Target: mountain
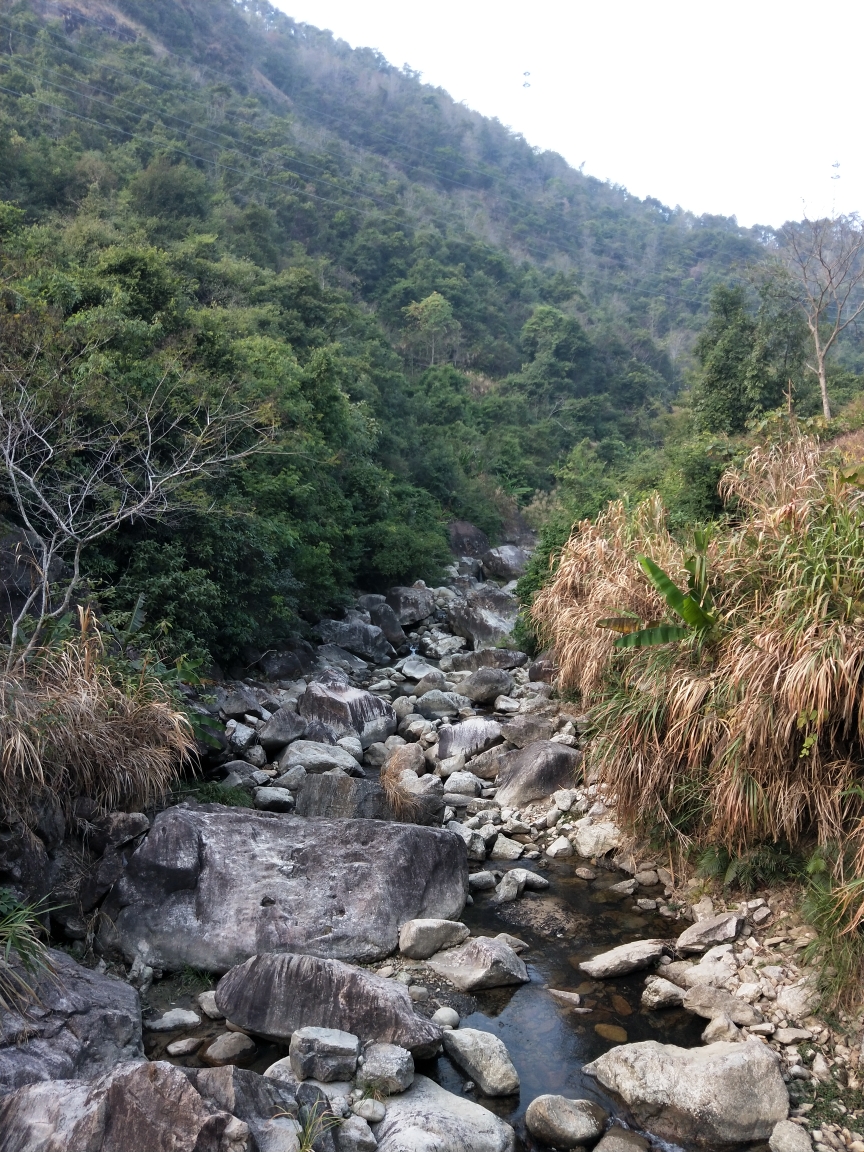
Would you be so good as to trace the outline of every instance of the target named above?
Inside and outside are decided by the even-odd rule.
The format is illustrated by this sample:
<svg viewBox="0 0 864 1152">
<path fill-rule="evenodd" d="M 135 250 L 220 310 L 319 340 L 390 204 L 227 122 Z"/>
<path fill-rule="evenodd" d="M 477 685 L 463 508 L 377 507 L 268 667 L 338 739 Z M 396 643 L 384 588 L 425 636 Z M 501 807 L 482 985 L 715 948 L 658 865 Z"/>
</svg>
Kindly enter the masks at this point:
<svg viewBox="0 0 864 1152">
<path fill-rule="evenodd" d="M 23 331 L 40 334 L 39 348 L 75 347 L 62 380 L 101 417 L 170 379 L 179 405 L 219 396 L 267 416 L 276 432 L 272 451 L 212 480 L 178 514 L 113 532 L 84 555 L 88 577 L 118 614 L 146 595 L 149 623 L 166 653 L 208 652 L 223 660 L 273 640 L 344 601 L 346 590 L 435 575 L 446 558 L 446 520 L 468 518 L 497 538 L 519 505 L 542 503 L 568 466 L 586 475 L 616 459 L 654 450 L 661 443 L 715 289 L 761 258 L 768 235 L 719 217 L 696 217 L 586 176 L 367 49 L 356 50 L 261 3 L 224 0 L 8 0 L 0 4 L 0 175 L 3 294 L 0 336 L 8 370 L 24 370 Z M 43 385 L 52 378 L 47 350 L 28 368 Z"/>
</svg>

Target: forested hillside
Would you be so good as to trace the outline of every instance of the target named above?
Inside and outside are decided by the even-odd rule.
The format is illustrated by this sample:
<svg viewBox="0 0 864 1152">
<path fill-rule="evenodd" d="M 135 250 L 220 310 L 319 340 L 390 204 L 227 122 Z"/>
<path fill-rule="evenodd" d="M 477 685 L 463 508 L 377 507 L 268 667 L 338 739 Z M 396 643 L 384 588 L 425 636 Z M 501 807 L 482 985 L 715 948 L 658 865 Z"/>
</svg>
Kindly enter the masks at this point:
<svg viewBox="0 0 864 1152">
<path fill-rule="evenodd" d="M 0 178 L 3 296 L 0 330 L 7 379 L 32 381 L 48 409 L 73 411 L 78 422 L 117 420 L 130 400 L 165 394 L 176 411 L 214 405 L 246 419 L 268 446 L 185 493 L 183 514 L 131 521 L 87 548 L 81 564 L 105 603 L 120 614 L 147 597 L 148 625 L 166 654 L 210 651 L 221 659 L 298 629 L 298 622 L 337 608 L 349 587 L 371 588 L 435 574 L 446 559 L 446 520 L 469 518 L 495 538 L 516 505 L 528 506 L 556 540 L 575 515 L 593 513 L 622 486 L 675 488 L 685 516 L 710 514 L 723 455 L 708 458 L 705 437 L 737 430 L 673 409 L 689 371 L 712 353 L 703 331 L 714 292 L 763 256 L 765 236 L 716 217 L 697 218 L 592 179 L 422 83 L 419 76 L 281 15 L 267 4 L 224 0 L 72 0 L 62 5 L 33 1 L 0 4 Z M 744 344 L 758 342 L 766 388 L 742 407 L 731 397 L 736 421 L 780 403 L 793 335 L 766 346 L 760 335 L 772 308 L 748 289 L 729 313 Z"/>
</svg>

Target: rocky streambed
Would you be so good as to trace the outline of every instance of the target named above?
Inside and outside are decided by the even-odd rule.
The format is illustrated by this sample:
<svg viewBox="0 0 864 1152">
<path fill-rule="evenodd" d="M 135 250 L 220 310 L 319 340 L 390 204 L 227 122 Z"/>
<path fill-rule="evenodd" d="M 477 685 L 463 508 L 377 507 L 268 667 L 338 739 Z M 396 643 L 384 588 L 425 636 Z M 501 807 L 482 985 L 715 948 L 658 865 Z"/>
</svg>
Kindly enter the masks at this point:
<svg viewBox="0 0 864 1152">
<path fill-rule="evenodd" d="M 729 909 L 681 889 L 660 861 L 634 851 L 615 822 L 614 797 L 580 775 L 582 718 L 553 696 L 550 661 L 531 662 L 507 645 L 517 606 L 507 579 L 524 559 L 501 548 L 484 563 L 499 581 L 481 581 L 470 558 L 437 590 L 418 585 L 360 599 L 343 620 L 321 622 L 318 647 L 301 641 L 255 658 L 249 675 L 194 703 L 218 734 L 219 749 L 205 762 L 211 796 L 244 804 L 185 800 L 156 813 L 82 814 L 69 829 L 46 820 L 38 838 L 6 838 L 5 868 L 20 889 L 61 894 L 54 918 L 56 974 L 39 982 L 37 1004 L 26 1014 L 0 1016 L 0 1126 L 5 1150 L 84 1152 L 298 1152 L 473 1152 L 590 1147 L 615 1152 L 673 1145 L 719 1149 L 770 1142 L 772 1152 L 807 1152 L 811 1144 L 801 1090 L 824 1075 L 856 1079 L 857 1061 L 841 1042 L 826 1048 L 810 975 L 796 966 L 797 938 L 777 934 L 782 919 L 763 896 Z M 824 1125 L 823 1147 L 864 1152 L 851 1128 L 838 1138 Z"/>
</svg>

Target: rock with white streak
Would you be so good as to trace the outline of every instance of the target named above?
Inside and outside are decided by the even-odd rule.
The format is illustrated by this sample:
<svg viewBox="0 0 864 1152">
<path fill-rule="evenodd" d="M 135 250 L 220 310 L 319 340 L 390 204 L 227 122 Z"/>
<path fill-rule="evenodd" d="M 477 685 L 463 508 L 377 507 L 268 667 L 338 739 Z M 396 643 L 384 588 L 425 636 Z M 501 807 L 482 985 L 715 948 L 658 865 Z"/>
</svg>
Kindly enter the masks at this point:
<svg viewBox="0 0 864 1152">
<path fill-rule="evenodd" d="M 489 1110 L 469 1100 L 446 1091 L 425 1076 L 417 1076 L 407 1092 L 388 1101 L 386 1115 L 376 1129 L 379 1152 L 515 1152 L 516 1138 L 512 1128 Z"/>
<path fill-rule="evenodd" d="M 579 969 L 594 979 L 606 979 L 628 974 L 646 967 L 656 962 L 669 946 L 667 942 L 657 939 L 649 939 L 621 945 L 580 964 Z"/>
<path fill-rule="evenodd" d="M 346 676 L 334 670 L 329 670 L 316 681 L 310 684 L 298 702 L 298 713 L 308 721 L 318 720 L 327 725 L 341 736 L 357 736 L 365 750 L 373 743 L 385 740 L 396 731 L 397 722 L 396 715 L 389 701 L 366 691 L 353 687 Z"/>
<path fill-rule="evenodd" d="M 444 1032 L 443 1041 L 445 1050 L 452 1060 L 459 1065 L 478 1086 L 483 1094 L 489 1096 L 506 1096 L 518 1092 L 520 1083 L 518 1073 L 513 1065 L 505 1045 L 499 1038 L 487 1032 L 470 1028 L 463 1028 Z"/>
<path fill-rule="evenodd" d="M 677 1144 L 713 1147 L 767 1140 L 777 1123 L 787 1117 L 789 1101 L 776 1053 L 756 1039 L 743 1043 L 720 1042 L 689 1050 L 652 1041 L 616 1046 L 582 1069 L 594 1077 L 607 1089 L 622 1099 L 638 1125 L 657 1137 Z"/>
<path fill-rule="evenodd" d="M 416 919 L 407 922 L 401 926 L 399 934 L 399 949 L 402 954 L 413 959 L 424 960 L 441 950 L 460 945 L 469 938 L 470 932 L 466 925 L 456 921 L 440 919 Z"/>
<path fill-rule="evenodd" d="M 529 978 L 526 966 L 512 948 L 501 940 L 485 937 L 476 937 L 459 947 L 436 954 L 428 962 L 428 967 L 447 980 L 460 990 L 468 992 L 529 982 Z"/>
</svg>

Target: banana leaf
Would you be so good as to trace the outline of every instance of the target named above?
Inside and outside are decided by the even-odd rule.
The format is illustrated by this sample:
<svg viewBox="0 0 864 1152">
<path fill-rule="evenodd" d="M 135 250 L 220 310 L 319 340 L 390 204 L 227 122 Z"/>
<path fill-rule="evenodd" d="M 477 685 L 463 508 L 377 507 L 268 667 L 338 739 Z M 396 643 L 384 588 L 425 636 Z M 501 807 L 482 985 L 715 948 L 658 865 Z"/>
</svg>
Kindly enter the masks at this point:
<svg viewBox="0 0 864 1152">
<path fill-rule="evenodd" d="M 614 643 L 615 649 L 640 648 L 676 642 L 687 638 L 693 635 L 693 630 L 688 627 L 672 625 L 660 625 L 619 636 Z"/>
<path fill-rule="evenodd" d="M 638 562 L 656 589 L 664 598 L 669 608 L 682 618 L 688 625 L 697 630 L 708 629 L 714 622 L 713 617 L 704 611 L 692 596 L 684 594 L 662 569 L 646 556 L 638 556 Z"/>
</svg>

